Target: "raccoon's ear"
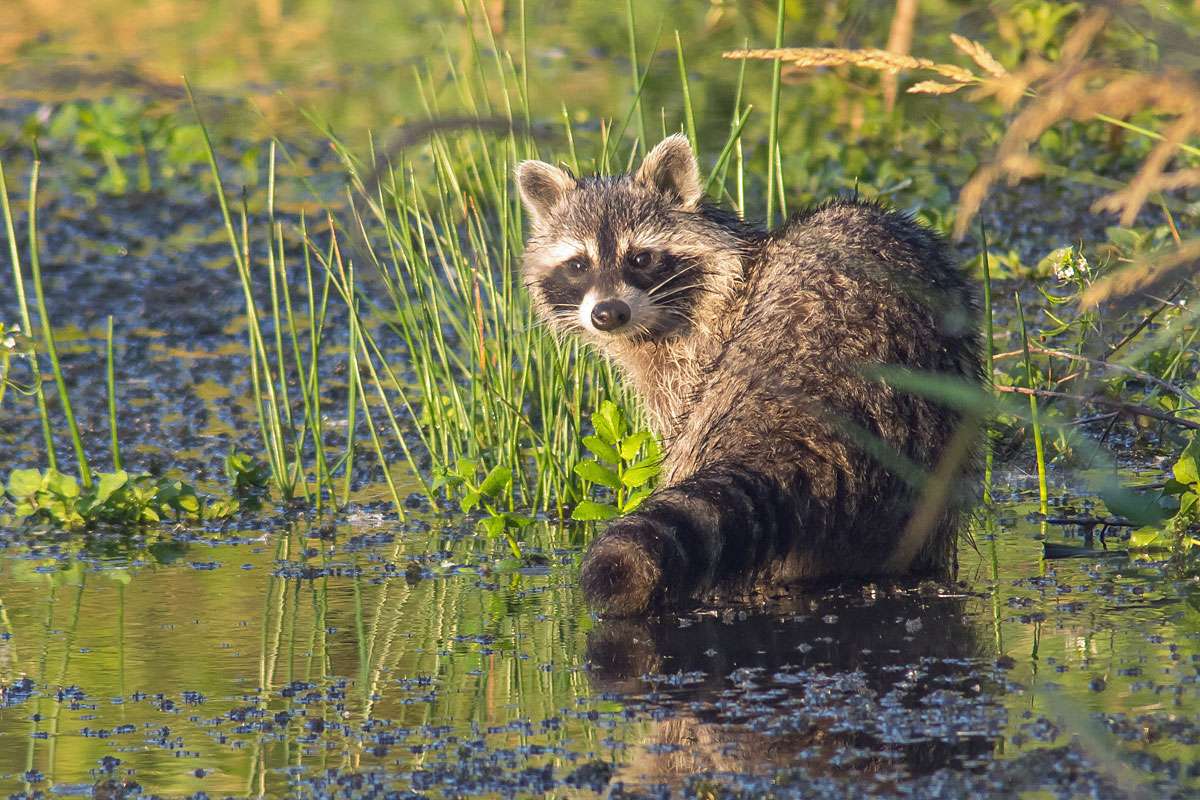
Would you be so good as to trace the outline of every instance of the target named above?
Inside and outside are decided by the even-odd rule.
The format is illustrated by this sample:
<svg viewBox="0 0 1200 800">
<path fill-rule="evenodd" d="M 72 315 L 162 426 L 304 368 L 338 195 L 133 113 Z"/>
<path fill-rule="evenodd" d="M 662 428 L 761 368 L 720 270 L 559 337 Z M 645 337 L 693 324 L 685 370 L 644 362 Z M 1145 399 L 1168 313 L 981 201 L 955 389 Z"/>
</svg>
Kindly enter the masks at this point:
<svg viewBox="0 0 1200 800">
<path fill-rule="evenodd" d="M 535 224 L 539 223 L 549 212 L 576 184 L 574 177 L 565 170 L 540 161 L 526 160 L 518 164 L 515 172 L 517 184 L 524 204 Z"/>
<path fill-rule="evenodd" d="M 647 154 L 635 176 L 637 181 L 659 192 L 678 205 L 689 209 L 698 205 L 703 195 L 697 162 L 687 138 L 682 134 L 675 134 L 663 140 Z"/>
</svg>

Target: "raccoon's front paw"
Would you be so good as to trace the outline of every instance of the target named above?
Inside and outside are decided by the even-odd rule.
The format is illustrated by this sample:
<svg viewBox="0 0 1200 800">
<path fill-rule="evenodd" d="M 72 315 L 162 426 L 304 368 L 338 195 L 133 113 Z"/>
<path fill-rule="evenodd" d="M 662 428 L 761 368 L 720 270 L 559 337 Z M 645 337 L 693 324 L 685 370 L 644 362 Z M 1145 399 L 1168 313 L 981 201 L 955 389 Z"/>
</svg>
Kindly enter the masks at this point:
<svg viewBox="0 0 1200 800">
<path fill-rule="evenodd" d="M 638 523 L 634 518 L 616 522 L 593 542 L 583 560 L 581 571 L 581 583 L 584 594 L 590 605 L 603 615 L 621 617 L 637 616 L 646 613 L 654 602 L 661 595 L 663 572 L 655 541 L 657 537 L 651 526 Z"/>
</svg>

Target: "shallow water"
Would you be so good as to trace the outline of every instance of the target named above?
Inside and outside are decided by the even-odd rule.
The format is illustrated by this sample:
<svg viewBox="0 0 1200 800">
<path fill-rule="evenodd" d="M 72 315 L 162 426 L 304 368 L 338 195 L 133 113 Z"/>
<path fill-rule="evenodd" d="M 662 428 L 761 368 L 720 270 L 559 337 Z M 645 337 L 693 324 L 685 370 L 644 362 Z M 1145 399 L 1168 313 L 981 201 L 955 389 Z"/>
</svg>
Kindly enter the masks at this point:
<svg viewBox="0 0 1200 800">
<path fill-rule="evenodd" d="M 804 796 L 962 796 L 966 793 L 1047 789 L 1067 795 L 1184 796 L 1198 785 L 1200 641 L 1184 592 L 1153 568 L 1115 556 L 1043 562 L 1036 528 L 1020 523 L 962 553 L 962 586 L 846 586 L 778 600 L 768 606 L 709 609 L 647 622 L 594 621 L 575 587 L 574 551 L 549 551 L 549 567 L 507 572 L 453 527 L 361 521 L 336 528 L 243 531 L 233 540 L 154 544 L 130 555 L 91 556 L 44 542 L 8 545 L 0 562 L 4 614 L 0 644 L 0 792 L 107 793 L 129 783 L 155 794 L 351 796 L 414 792 L 435 796 L 585 794 L 621 783 L 625 791 L 707 790 Z M 1003 571 L 992 579 L 992 544 Z"/>
</svg>

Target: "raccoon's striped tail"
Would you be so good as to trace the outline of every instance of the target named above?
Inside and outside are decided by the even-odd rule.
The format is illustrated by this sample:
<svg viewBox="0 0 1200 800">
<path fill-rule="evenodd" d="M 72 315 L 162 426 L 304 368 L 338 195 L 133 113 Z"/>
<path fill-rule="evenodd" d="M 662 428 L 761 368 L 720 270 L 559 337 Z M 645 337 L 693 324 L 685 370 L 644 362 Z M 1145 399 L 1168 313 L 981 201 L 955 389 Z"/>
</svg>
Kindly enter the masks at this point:
<svg viewBox="0 0 1200 800">
<path fill-rule="evenodd" d="M 704 593 L 726 576 L 751 574 L 776 552 L 782 528 L 796 519 L 782 488 L 764 476 L 739 464 L 720 463 L 708 466 L 686 480 L 654 493 L 638 511 L 611 524 L 591 545 L 582 563 L 581 582 L 586 599 L 599 613 L 610 616 L 633 616 Z"/>
</svg>

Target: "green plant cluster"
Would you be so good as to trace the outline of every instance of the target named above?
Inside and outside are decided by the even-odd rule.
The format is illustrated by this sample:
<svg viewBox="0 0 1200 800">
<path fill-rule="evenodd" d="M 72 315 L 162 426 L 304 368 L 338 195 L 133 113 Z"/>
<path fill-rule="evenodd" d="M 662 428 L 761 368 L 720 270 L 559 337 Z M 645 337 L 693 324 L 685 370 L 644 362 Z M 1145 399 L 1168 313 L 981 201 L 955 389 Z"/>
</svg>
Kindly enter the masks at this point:
<svg viewBox="0 0 1200 800">
<path fill-rule="evenodd" d="M 661 448 L 649 430 L 632 430 L 625 413 L 613 401 L 605 400 L 591 418 L 595 433 L 582 438 L 582 444 L 594 455 L 593 459 L 580 462 L 573 469 L 591 487 L 602 487 L 608 490 L 610 500 L 583 499 L 572 510 L 572 519 L 583 521 L 608 520 L 634 511 L 651 494 L 661 470 Z"/>
<path fill-rule="evenodd" d="M 88 159 L 100 161 L 104 169 L 95 187 L 104 194 L 121 195 L 133 189 L 142 192 L 152 191 L 157 181 L 173 179 L 205 160 L 205 145 L 199 124 L 182 120 L 177 112 L 160 108 L 130 94 L 118 94 L 102 100 L 80 100 L 62 104 L 43 121 L 39 116 L 31 117 L 26 126 L 32 138 L 68 146 Z"/>
<path fill-rule="evenodd" d="M 479 523 L 490 538 L 504 538 L 514 557 L 519 559 L 523 557 L 518 534 L 532 524 L 532 518 L 512 511 L 512 493 L 513 475 L 511 469 L 501 466 L 491 467 L 480 481 L 481 466 L 478 461 L 470 459 L 459 459 L 453 467 L 440 471 L 433 483 L 434 488 L 446 487 L 460 494 L 459 505 L 464 514 L 479 510 L 486 514 Z"/>
<path fill-rule="evenodd" d="M 33 351 L 33 342 L 22 331 L 19 325 L 7 326 L 0 321 L 0 407 L 2 407 L 6 393 L 10 388 L 23 394 L 32 394 L 32 388 L 19 383 L 10 378 L 13 359 L 24 357 L 32 357 Z"/>
<path fill-rule="evenodd" d="M 1189 552 L 1200 546 L 1200 436 L 1193 436 L 1172 467 L 1172 476 L 1159 492 L 1151 511 L 1154 524 L 1137 528 L 1130 536 L 1130 546 L 1138 549 L 1153 550 L 1166 549 L 1181 552 Z"/>
<path fill-rule="evenodd" d="M 32 522 L 68 529 L 107 525 L 125 527 L 147 526 L 170 520 L 196 522 L 226 518 L 242 510 L 257 510 L 265 493 L 269 474 L 267 467 L 246 454 L 235 452 L 226 457 L 225 469 L 232 485 L 231 496 L 206 497 L 185 481 L 142 473 L 131 474 L 124 469 L 93 473 L 91 485 L 82 485 L 73 477 L 53 469 L 15 469 L 9 475 L 4 494 L 13 507 L 13 516 Z"/>
</svg>

